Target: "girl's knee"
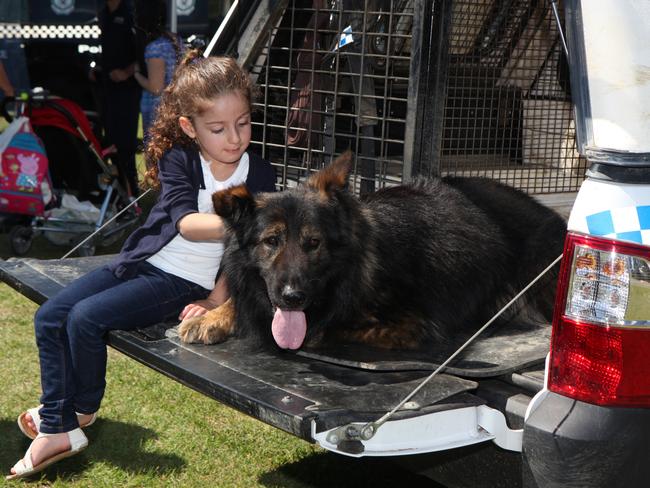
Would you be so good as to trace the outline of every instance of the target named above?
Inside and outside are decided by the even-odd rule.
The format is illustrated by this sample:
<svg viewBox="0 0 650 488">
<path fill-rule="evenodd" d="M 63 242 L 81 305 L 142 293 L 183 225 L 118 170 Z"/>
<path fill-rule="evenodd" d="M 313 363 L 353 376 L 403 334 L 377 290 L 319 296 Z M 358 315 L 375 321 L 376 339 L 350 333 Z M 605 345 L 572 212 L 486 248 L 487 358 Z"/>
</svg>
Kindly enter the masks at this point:
<svg viewBox="0 0 650 488">
<path fill-rule="evenodd" d="M 34 326 L 37 339 L 46 335 L 50 332 L 59 330 L 64 325 L 68 312 L 58 305 L 55 300 L 48 300 L 37 309 L 34 316 Z"/>
<path fill-rule="evenodd" d="M 36 328 L 38 329 L 40 324 L 41 325 L 46 322 L 47 318 L 50 314 L 47 309 L 47 301 L 36 310 L 34 316 L 34 323 Z"/>
<path fill-rule="evenodd" d="M 68 334 L 72 336 L 80 336 L 101 338 L 105 332 L 101 324 L 102 320 L 93 306 L 86 301 L 82 301 L 74 305 L 68 315 L 67 324 Z"/>
</svg>

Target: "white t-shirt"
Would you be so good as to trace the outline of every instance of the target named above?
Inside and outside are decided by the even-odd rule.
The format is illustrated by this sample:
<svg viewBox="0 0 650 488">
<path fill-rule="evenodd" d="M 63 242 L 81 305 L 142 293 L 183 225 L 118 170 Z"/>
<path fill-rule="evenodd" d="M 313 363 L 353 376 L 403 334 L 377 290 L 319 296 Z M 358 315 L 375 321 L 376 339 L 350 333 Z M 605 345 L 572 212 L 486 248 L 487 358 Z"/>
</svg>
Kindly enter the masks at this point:
<svg viewBox="0 0 650 488">
<path fill-rule="evenodd" d="M 214 288 L 216 275 L 224 252 L 223 242 L 218 240 L 193 241 L 186 239 L 178 233 L 165 247 L 147 259 L 149 263 L 166 272 L 200 285 L 205 288 L 210 290 Z M 249 169 L 249 159 L 248 154 L 244 152 L 234 173 L 225 181 L 216 180 L 210 170 L 209 163 L 201 155 L 201 165 L 206 189 L 199 189 L 198 196 L 198 213 L 214 213 L 212 198 L 213 193 L 225 189 L 245 183 Z"/>
</svg>

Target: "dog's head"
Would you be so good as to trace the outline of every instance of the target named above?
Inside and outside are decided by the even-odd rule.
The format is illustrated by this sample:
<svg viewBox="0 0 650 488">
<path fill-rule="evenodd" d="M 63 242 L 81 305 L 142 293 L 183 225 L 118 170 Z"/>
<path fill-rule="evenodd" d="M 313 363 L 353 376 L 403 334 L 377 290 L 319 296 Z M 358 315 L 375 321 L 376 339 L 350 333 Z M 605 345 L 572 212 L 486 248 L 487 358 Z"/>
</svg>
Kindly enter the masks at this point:
<svg viewBox="0 0 650 488">
<path fill-rule="evenodd" d="M 229 247 L 236 246 L 236 251 L 244 256 L 248 265 L 256 267 L 266 286 L 266 290 L 274 315 L 271 327 L 276 343 L 283 348 L 298 349 L 306 338 L 319 332 L 307 329 L 307 319 L 327 301 L 337 270 L 346 265 L 342 255 L 349 248 L 345 222 L 350 216 L 351 196 L 345 191 L 351 166 L 352 154 L 346 153 L 324 169 L 314 174 L 301 186 L 284 192 L 264 194 L 253 197 L 243 185 L 213 194 L 213 201 L 216 213 L 224 219 L 230 232 Z"/>
</svg>

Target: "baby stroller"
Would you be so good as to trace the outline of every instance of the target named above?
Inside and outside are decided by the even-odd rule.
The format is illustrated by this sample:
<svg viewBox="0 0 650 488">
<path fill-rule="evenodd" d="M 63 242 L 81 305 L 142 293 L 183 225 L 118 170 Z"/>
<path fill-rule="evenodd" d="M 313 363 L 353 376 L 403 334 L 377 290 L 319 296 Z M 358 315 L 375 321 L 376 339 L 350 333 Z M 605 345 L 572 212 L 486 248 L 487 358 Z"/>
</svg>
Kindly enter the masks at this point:
<svg viewBox="0 0 650 488">
<path fill-rule="evenodd" d="M 119 240 L 129 228 L 139 220 L 139 207 L 130 204 L 130 197 L 123 179 L 110 159 L 111 151 L 103 150 L 86 115 L 78 105 L 70 100 L 50 96 L 42 91 L 33 91 L 22 100 L 5 100 L 0 110 L 10 125 L 0 136 L 0 210 L 5 228 L 9 228 L 10 245 L 15 255 L 22 256 L 28 252 L 35 236 L 42 235 L 55 245 L 70 246 L 78 245 L 94 232 L 99 231 L 79 247 L 78 252 L 81 256 L 93 255 L 97 246 L 102 247 L 109 246 Z M 11 114 L 8 104 L 13 104 Z"/>
</svg>

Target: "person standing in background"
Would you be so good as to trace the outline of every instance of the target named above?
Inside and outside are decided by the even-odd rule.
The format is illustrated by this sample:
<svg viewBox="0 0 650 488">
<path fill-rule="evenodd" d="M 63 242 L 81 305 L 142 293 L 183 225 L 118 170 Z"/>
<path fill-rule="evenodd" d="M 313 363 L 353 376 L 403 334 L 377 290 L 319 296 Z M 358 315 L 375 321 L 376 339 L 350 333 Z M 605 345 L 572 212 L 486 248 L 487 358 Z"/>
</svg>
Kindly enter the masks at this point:
<svg viewBox="0 0 650 488">
<path fill-rule="evenodd" d="M 0 101 L 6 97 L 15 97 L 30 89 L 30 85 L 25 55 L 24 50 L 23 39 L 19 37 L 15 38 L 7 38 L 0 38 Z M 28 21 L 28 2 L 19 0 L 0 0 L 0 23 L 11 24 L 20 24 Z"/>
<path fill-rule="evenodd" d="M 137 134 L 138 128 L 139 104 L 141 89 L 133 76 L 137 62 L 136 38 L 134 28 L 132 3 L 128 0 L 106 0 L 104 8 L 99 12 L 99 24 L 101 31 L 101 45 L 102 49 L 100 77 L 102 85 L 102 105 L 103 121 L 108 141 L 116 145 L 118 168 L 128 184 L 131 195 L 135 197 L 138 193 L 138 180 L 135 157 L 138 143 Z"/>
<path fill-rule="evenodd" d="M 29 91 L 30 85 L 26 59 L 24 51 L 24 47 L 22 39 L 0 39 L 0 101 L 5 97 L 18 97 L 21 93 Z"/>
<path fill-rule="evenodd" d="M 145 66 L 136 66 L 134 78 L 143 89 L 140 105 L 140 110 L 142 115 L 143 135 L 144 140 L 147 141 L 147 135 L 155 114 L 163 90 L 170 82 L 183 50 L 182 41 L 179 36 L 168 31 L 166 27 L 167 15 L 167 5 L 163 0 L 136 0 L 135 9 L 135 25 L 145 36 L 144 62 Z"/>
<path fill-rule="evenodd" d="M 0 59 L 0 89 L 4 97 L 14 97 L 15 95 L 14 87 L 9 79 L 4 66 L 2 59 Z"/>
</svg>

